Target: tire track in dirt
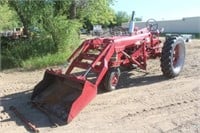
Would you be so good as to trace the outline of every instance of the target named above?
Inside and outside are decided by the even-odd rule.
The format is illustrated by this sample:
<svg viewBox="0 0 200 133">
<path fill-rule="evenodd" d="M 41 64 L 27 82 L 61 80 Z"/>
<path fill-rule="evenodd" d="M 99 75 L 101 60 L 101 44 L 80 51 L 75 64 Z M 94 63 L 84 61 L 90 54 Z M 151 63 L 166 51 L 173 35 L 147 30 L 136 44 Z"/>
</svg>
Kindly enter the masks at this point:
<svg viewBox="0 0 200 133">
<path fill-rule="evenodd" d="M 178 133 L 182 132 L 189 133 L 189 132 L 198 133 L 200 132 L 200 117 L 197 117 L 197 118 L 189 120 L 182 124 L 177 126 L 177 127 L 167 131 L 166 133 Z"/>
<path fill-rule="evenodd" d="M 131 122 L 133 124 L 136 129 L 151 129 L 149 132 L 153 130 L 154 129 L 157 131 L 161 132 L 165 132 L 172 129 L 180 126 L 184 124 L 185 122 L 190 121 L 191 121 L 196 118 L 200 117 L 200 109 L 199 111 L 200 105 L 199 106 L 200 100 L 200 98 L 195 98 L 197 99 L 191 98 L 191 100 L 183 100 L 176 103 L 173 102 L 165 105 L 166 106 L 160 106 L 154 107 L 156 106 L 149 108 L 145 108 L 135 112 L 136 113 L 129 113 L 126 115 L 120 118 L 115 121 L 118 125 L 119 124 L 122 122 L 127 123 Z"/>
</svg>

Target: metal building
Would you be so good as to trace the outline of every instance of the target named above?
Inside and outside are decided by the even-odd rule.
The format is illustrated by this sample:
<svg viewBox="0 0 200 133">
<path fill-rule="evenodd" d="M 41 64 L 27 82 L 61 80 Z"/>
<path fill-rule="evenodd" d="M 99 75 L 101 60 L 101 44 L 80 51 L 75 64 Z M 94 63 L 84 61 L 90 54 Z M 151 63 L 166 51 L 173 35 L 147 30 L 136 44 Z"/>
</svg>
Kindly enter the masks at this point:
<svg viewBox="0 0 200 133">
<path fill-rule="evenodd" d="M 193 34 L 200 33 L 200 17 L 189 17 L 185 18 L 177 20 L 169 20 L 157 21 L 160 28 L 164 28 L 164 33 L 186 33 Z M 145 22 L 136 22 L 135 25 L 140 28 L 146 27 L 145 26 Z M 124 23 L 123 22 L 122 27 L 127 28 L 129 24 L 128 23 Z"/>
</svg>

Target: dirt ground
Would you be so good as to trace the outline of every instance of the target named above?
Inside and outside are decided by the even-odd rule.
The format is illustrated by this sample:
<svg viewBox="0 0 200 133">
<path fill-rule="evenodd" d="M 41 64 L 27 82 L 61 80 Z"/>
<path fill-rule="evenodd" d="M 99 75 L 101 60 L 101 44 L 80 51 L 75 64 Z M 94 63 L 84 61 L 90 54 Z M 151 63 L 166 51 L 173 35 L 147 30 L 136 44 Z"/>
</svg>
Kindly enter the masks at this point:
<svg viewBox="0 0 200 133">
<path fill-rule="evenodd" d="M 187 52 L 184 68 L 180 75 L 178 77 L 169 80 L 163 77 L 160 68 L 160 64 L 159 60 L 150 60 L 148 63 L 148 73 L 142 73 L 137 71 L 123 72 L 121 76 L 119 88 L 118 90 L 111 92 L 98 94 L 96 98 L 69 124 L 65 126 L 60 126 L 56 128 L 51 128 L 48 118 L 43 114 L 34 108 L 33 109 L 29 103 L 33 87 L 43 78 L 44 69 L 35 71 L 28 71 L 12 70 L 0 72 L 0 95 L 1 99 L 0 112 L 0 132 L 14 133 L 18 132 L 22 133 L 29 132 L 24 126 L 24 125 L 8 108 L 13 105 L 27 118 L 37 126 L 41 133 L 68 132 L 104 132 L 111 132 L 115 133 L 126 132 L 141 133 L 145 132 L 166 133 L 178 133 L 182 132 L 187 133 L 200 133 L 200 40 L 192 40 L 192 42 L 186 44 Z"/>
</svg>

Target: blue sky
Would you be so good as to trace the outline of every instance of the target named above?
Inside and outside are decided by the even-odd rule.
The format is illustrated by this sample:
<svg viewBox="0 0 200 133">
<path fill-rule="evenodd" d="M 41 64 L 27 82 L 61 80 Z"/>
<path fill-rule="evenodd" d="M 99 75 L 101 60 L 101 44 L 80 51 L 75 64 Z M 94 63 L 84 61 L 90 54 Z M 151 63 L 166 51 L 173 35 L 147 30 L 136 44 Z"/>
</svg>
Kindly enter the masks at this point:
<svg viewBox="0 0 200 133">
<path fill-rule="evenodd" d="M 114 0 L 116 1 L 114 5 L 111 7 L 116 11 L 124 11 L 128 13 L 130 15 L 133 9 L 136 13 L 136 17 L 142 17 L 144 21 L 148 19 L 149 18 L 153 18 L 159 20 L 181 19 L 184 17 L 189 17 L 200 16 L 200 0 Z"/>
</svg>

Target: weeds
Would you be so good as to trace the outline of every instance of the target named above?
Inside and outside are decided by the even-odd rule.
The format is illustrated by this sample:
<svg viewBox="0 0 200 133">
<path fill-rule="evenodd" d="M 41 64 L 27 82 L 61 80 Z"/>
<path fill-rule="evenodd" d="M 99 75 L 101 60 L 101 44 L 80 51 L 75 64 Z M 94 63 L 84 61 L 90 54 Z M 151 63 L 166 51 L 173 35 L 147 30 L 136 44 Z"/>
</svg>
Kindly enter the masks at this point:
<svg viewBox="0 0 200 133">
<path fill-rule="evenodd" d="M 41 38 L 36 38 L 32 39 L 11 41 L 7 40 L 2 40 L 1 59 L 1 65 L 2 69 L 6 69 L 20 67 L 26 69 L 35 69 L 54 65 L 63 64 L 77 45 L 80 41 L 77 39 L 68 39 L 70 43 L 70 44 L 63 45 L 64 49 L 60 53 L 58 50 L 50 37 L 39 37 Z"/>
</svg>

